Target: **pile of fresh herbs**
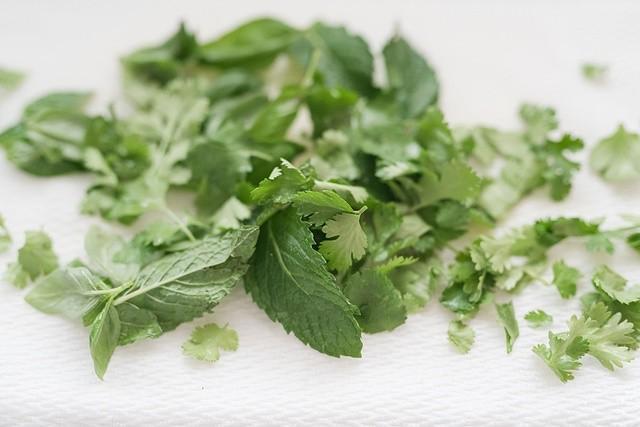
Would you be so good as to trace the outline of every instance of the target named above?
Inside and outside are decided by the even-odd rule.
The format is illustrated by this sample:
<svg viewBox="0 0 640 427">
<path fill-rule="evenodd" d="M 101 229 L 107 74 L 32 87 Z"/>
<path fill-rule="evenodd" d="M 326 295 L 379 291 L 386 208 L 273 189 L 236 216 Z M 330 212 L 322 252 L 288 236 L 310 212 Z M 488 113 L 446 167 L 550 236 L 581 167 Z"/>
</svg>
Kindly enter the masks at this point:
<svg viewBox="0 0 640 427">
<path fill-rule="evenodd" d="M 400 35 L 391 36 L 382 51 L 384 82 L 374 79 L 374 57 L 365 40 L 341 27 L 318 23 L 302 30 L 273 19 L 257 19 L 203 44 L 183 25 L 166 42 L 135 51 L 121 59 L 127 108 L 110 108 L 104 116 L 86 113 L 90 93 L 66 92 L 48 94 L 26 106 L 19 123 L 0 134 L 0 141 L 9 161 L 30 174 L 48 176 L 82 172 L 95 176 L 82 205 L 81 212 L 130 225 L 151 212 L 163 214 L 167 221 L 149 223 L 129 240 L 95 227 L 85 236 L 86 258 L 60 266 L 48 236 L 41 231 L 28 232 L 16 262 L 9 265 L 6 278 L 20 289 L 35 282 L 25 299 L 38 310 L 80 321 L 88 328 L 96 374 L 102 378 L 116 347 L 159 336 L 210 311 L 239 283 L 271 319 L 311 348 L 332 356 L 361 357 L 363 334 L 394 330 L 437 295 L 441 304 L 454 314 L 448 333 L 450 341 L 460 352 L 468 352 L 475 339 L 470 322 L 484 305 L 494 305 L 510 353 L 520 332 L 513 302 L 494 303 L 495 294 L 507 300 L 532 283 L 553 284 L 562 298 L 574 297 L 582 273 L 561 260 L 552 265 L 553 283 L 544 280 L 548 249 L 568 238 L 583 239 L 587 250 L 612 253 L 617 239 L 640 251 L 640 219 L 629 217 L 627 227 L 607 231 L 598 222 L 574 218 L 546 218 L 495 237 L 487 232 L 531 191 L 544 187 L 553 201 L 566 199 L 580 165 L 571 158 L 584 147 L 580 137 L 559 133 L 555 110 L 531 105 L 521 106 L 522 129 L 506 131 L 488 127 L 451 128 L 438 107 L 438 78 L 429 63 Z M 582 296 L 583 312 L 570 318 L 567 332 L 549 334 L 549 343 L 532 349 L 564 381 L 571 380 L 584 355 L 592 355 L 610 370 L 630 360 L 640 338 L 640 289 L 604 265 L 593 274 L 593 292 Z M 598 144 L 591 154 L 591 167 L 606 180 L 640 178 L 640 138 L 621 127 Z M 216 361 L 221 351 L 237 349 L 238 337 L 232 329 L 211 324 L 196 329 L 183 351 L 201 360 Z M 193 193 L 195 204 L 179 212 L 168 208 L 167 192 L 177 189 Z M 552 318 L 540 309 L 523 316 L 532 327 L 547 327 Z M 0 81 L 7 89 L 19 83 L 20 75 L 3 70 Z M 0 222 L 0 251 L 10 246 L 11 236 Z"/>
</svg>

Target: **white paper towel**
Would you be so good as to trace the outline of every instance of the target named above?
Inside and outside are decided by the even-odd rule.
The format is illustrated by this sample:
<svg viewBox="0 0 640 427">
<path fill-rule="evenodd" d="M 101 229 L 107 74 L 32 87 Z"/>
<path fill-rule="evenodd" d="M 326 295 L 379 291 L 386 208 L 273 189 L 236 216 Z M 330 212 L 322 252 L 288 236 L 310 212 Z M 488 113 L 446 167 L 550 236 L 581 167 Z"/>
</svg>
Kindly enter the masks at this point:
<svg viewBox="0 0 640 427">
<path fill-rule="evenodd" d="M 57 425 L 131 426 L 144 425 L 500 425 L 637 425 L 640 406 L 640 363 L 611 374 L 588 357 L 573 383 L 562 384 L 530 350 L 535 343 L 546 342 L 546 331 L 532 331 L 521 320 L 521 335 L 511 355 L 506 355 L 503 333 L 489 309 L 472 322 L 477 342 L 468 356 L 457 355 L 447 344 L 446 331 L 451 315 L 434 302 L 395 331 L 366 337 L 363 359 L 333 359 L 310 350 L 269 320 L 239 288 L 213 314 L 194 323 L 228 323 L 239 332 L 240 348 L 211 366 L 185 358 L 179 349 L 194 325 L 185 325 L 159 339 L 117 349 L 104 383 L 95 378 L 88 350 L 88 333 L 81 326 L 37 312 L 23 301 L 21 292 L 3 282 L 0 287 L 0 426 Z M 442 86 L 442 106 L 451 123 L 484 123 L 507 127 L 518 126 L 516 109 L 523 100 L 556 106 L 562 129 L 582 135 L 590 146 L 621 122 L 637 130 L 640 116 L 640 25 L 640 2 L 536 2 L 306 1 L 79 1 L 3 0 L 0 6 L 0 64 L 26 70 L 30 77 L 20 91 L 0 101 L 0 126 L 16 121 L 24 102 L 50 89 L 97 89 L 96 105 L 103 105 L 119 92 L 117 57 L 142 44 L 162 39 L 183 19 L 205 39 L 256 15 L 275 15 L 301 26 L 316 18 L 344 24 L 364 35 L 377 50 L 396 27 L 429 57 L 438 72 Z M 83 253 L 82 240 L 88 226 L 101 220 L 79 216 L 78 206 L 89 180 L 81 176 L 40 179 L 24 174 L 0 157 L 0 210 L 16 240 L 12 253 L 0 257 L 2 267 L 13 258 L 26 230 L 42 227 L 52 235 L 57 251 L 65 262 Z M 592 218 L 640 211 L 638 183 L 619 186 L 604 185 L 586 167 L 578 174 L 572 194 L 563 204 L 550 203 L 545 194 L 535 194 L 513 212 L 507 224 L 524 224 L 542 215 L 579 215 Z M 595 265 L 607 261 L 637 283 L 640 270 L 638 256 L 622 250 L 615 257 L 587 255 L 580 245 L 564 244 L 553 251 L 586 272 L 579 291 L 589 290 L 588 277 Z M 528 310 L 542 308 L 554 316 L 553 330 L 562 330 L 570 314 L 578 309 L 577 301 L 562 301 L 555 290 L 539 285 L 525 290 L 514 302 L 519 320 Z M 610 65 L 609 82 L 596 86 L 582 79 L 580 65 L 587 60 Z"/>
</svg>

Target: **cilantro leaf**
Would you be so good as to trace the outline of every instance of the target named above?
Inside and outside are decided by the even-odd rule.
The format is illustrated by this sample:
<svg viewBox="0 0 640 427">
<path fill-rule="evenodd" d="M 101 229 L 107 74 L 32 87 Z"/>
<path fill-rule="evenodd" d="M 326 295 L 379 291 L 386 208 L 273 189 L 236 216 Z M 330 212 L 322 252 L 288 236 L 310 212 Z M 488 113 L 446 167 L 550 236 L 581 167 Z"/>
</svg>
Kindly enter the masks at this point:
<svg viewBox="0 0 640 427">
<path fill-rule="evenodd" d="M 364 269 L 348 278 L 344 288 L 344 293 L 351 303 L 359 308 L 360 314 L 356 316 L 363 332 L 374 333 L 392 330 L 405 322 L 407 312 L 400 293 L 385 273 L 370 269 Z"/>
<path fill-rule="evenodd" d="M 627 286 L 627 280 L 606 266 L 600 266 L 596 271 L 592 278 L 593 287 L 603 292 L 611 298 L 623 304 L 627 304 L 640 301 L 640 285 L 631 286 Z"/>
<path fill-rule="evenodd" d="M 553 322 L 553 317 L 542 310 L 535 310 L 527 313 L 523 318 L 528 322 L 530 327 L 535 328 L 540 328 L 548 326 Z"/>
<path fill-rule="evenodd" d="M 294 205 L 297 207 L 298 211 L 302 216 L 307 217 L 310 222 L 317 226 L 323 225 L 330 219 L 340 213 L 355 213 L 347 201 L 346 201 L 334 191 L 323 190 L 325 191 L 303 191 L 296 194 L 293 200 Z"/>
<path fill-rule="evenodd" d="M 442 165 L 439 178 L 432 174 L 425 174 L 422 180 L 419 184 L 422 190 L 420 200 L 421 205 L 425 206 L 442 199 L 452 199 L 464 203 L 472 201 L 479 195 L 482 184 L 482 179 L 467 165 L 457 160 Z"/>
<path fill-rule="evenodd" d="M 423 113 L 427 107 L 435 103 L 438 96 L 438 84 L 435 73 L 423 58 L 400 36 L 395 36 L 388 41 L 383 50 L 383 54 L 390 87 L 402 112 L 404 117 L 416 117 Z"/>
<path fill-rule="evenodd" d="M 581 71 L 584 78 L 592 82 L 603 82 L 607 75 L 609 70 L 607 65 L 595 63 L 584 63 L 581 67 Z"/>
<path fill-rule="evenodd" d="M 519 335 L 519 329 L 512 302 L 495 305 L 499 320 L 503 326 L 505 331 L 507 353 L 511 353 L 514 343 Z"/>
<path fill-rule="evenodd" d="M 335 278 L 326 270 L 325 262 L 321 255 L 313 249 L 314 242 L 312 234 L 293 208 L 289 208 L 275 214 L 262 225 L 255 253 L 245 281 L 246 289 L 258 306 L 262 308 L 272 320 L 280 322 L 287 332 L 292 332 L 304 343 L 321 352 L 334 356 L 345 356 L 359 357 L 361 353 L 361 330 L 355 317 L 358 311 L 345 297 L 335 283 Z"/>
<path fill-rule="evenodd" d="M 25 75 L 21 72 L 0 67 L 0 88 L 6 91 L 10 91 L 15 89 L 21 84 L 25 77 Z"/>
<path fill-rule="evenodd" d="M 525 134 L 527 139 L 534 144 L 540 144 L 545 142 L 548 134 L 558 128 L 558 123 L 555 110 L 551 108 L 538 106 L 531 104 L 524 104 L 520 107 L 519 114 L 521 119 L 525 125 Z"/>
<path fill-rule="evenodd" d="M 458 320 L 454 320 L 449 323 L 448 336 L 449 341 L 459 353 L 465 354 L 469 352 L 475 341 L 475 331 L 467 324 Z"/>
<path fill-rule="evenodd" d="M 310 190 L 313 186 L 312 181 L 290 163 L 283 159 L 280 167 L 274 169 L 270 176 L 260 182 L 259 186 L 254 189 L 251 193 L 251 197 L 253 201 L 259 204 L 264 204 L 269 203 L 286 205 L 291 202 L 299 191 Z"/>
<path fill-rule="evenodd" d="M 5 223 L 4 219 L 0 214 L 0 253 L 7 251 L 11 244 L 12 240 L 11 235 L 10 235 Z"/>
<path fill-rule="evenodd" d="M 213 363 L 219 359 L 221 350 L 230 351 L 236 351 L 238 347 L 238 337 L 237 333 L 226 325 L 221 328 L 217 325 L 212 323 L 194 329 L 189 339 L 184 343 L 182 347 L 185 354 L 200 360 Z"/>
<path fill-rule="evenodd" d="M 577 283 L 581 277 L 581 273 L 576 269 L 567 265 L 564 261 L 558 261 L 553 264 L 553 283 L 556 287 L 562 298 L 568 299 L 576 295 Z"/>
<path fill-rule="evenodd" d="M 24 288 L 29 282 L 34 280 L 41 276 L 46 275 L 55 270 L 58 266 L 58 259 L 53 250 L 52 242 L 48 235 L 42 231 L 27 231 L 24 245 L 19 249 L 17 262 L 11 264 L 7 273 L 9 281 L 19 288 Z"/>
<path fill-rule="evenodd" d="M 607 137 L 599 141 L 595 147 L 591 152 L 590 159 L 590 164 L 593 169 L 607 181 L 617 181 L 633 179 L 640 177 L 640 137 L 637 133 L 629 132 L 625 129 L 623 125 L 619 125 L 615 132 Z"/>
<path fill-rule="evenodd" d="M 606 368 L 612 370 L 616 367 L 622 367 L 623 362 L 629 362 L 632 357 L 630 347 L 637 343 L 633 337 L 633 325 L 626 320 L 622 320 L 620 313 L 611 314 L 605 305 L 599 302 L 591 305 L 581 317 L 572 316 L 568 323 L 569 328 L 567 332 L 559 334 L 549 333 L 549 346 L 541 344 L 534 347 L 533 351 L 545 361 L 545 362 L 564 383 L 574 378 L 574 373 L 581 365 L 580 359 L 585 355 L 589 354 L 596 358 Z"/>
<path fill-rule="evenodd" d="M 365 208 L 353 213 L 341 213 L 327 221 L 322 230 L 328 239 L 321 242 L 319 247 L 319 251 L 327 261 L 329 269 L 334 269 L 341 272 L 347 270 L 353 262 L 359 260 L 365 255 L 367 244 L 366 236 L 360 225 L 360 217 Z"/>
</svg>

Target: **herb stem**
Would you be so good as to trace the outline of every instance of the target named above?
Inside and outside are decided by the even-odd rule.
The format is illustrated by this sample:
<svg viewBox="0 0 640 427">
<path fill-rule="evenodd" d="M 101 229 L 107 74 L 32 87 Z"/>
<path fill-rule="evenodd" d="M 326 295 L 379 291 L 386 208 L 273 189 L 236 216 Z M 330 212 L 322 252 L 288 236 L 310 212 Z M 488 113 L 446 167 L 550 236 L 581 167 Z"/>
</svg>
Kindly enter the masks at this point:
<svg viewBox="0 0 640 427">
<path fill-rule="evenodd" d="M 166 205 L 161 208 L 162 212 L 166 214 L 180 229 L 187 237 L 190 241 L 194 242 L 197 240 L 191 232 L 186 224 L 169 208 Z"/>
</svg>

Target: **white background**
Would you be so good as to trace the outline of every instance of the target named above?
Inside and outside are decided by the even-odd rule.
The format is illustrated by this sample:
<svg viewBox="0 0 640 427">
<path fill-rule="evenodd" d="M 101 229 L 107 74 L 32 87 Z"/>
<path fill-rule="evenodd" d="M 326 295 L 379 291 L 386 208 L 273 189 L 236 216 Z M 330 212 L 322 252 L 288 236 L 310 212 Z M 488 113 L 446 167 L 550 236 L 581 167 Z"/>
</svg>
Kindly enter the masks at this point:
<svg viewBox="0 0 640 427">
<path fill-rule="evenodd" d="M 238 288 L 213 314 L 195 323 L 227 322 L 240 333 L 240 348 L 211 366 L 187 359 L 179 349 L 194 325 L 185 325 L 159 339 L 117 349 L 104 383 L 93 376 L 87 333 L 81 326 L 39 313 L 24 303 L 21 292 L 2 282 L 0 289 L 0 425 L 300 425 L 407 425 L 637 425 L 640 408 L 640 362 L 612 374 L 588 358 L 573 383 L 562 384 L 530 350 L 532 345 L 546 340 L 546 331 L 533 331 L 521 320 L 521 335 L 511 355 L 505 354 L 504 337 L 490 309 L 473 322 L 478 342 L 467 356 L 457 355 L 447 343 L 446 331 L 451 315 L 434 302 L 395 331 L 366 337 L 363 359 L 334 359 L 309 350 L 271 321 Z M 119 92 L 117 57 L 140 45 L 160 40 L 173 31 L 182 18 L 205 40 L 255 15 L 274 15 L 302 27 L 318 17 L 362 33 L 377 51 L 396 26 L 425 54 L 440 74 L 443 110 L 453 124 L 486 123 L 508 128 L 517 126 L 516 108 L 523 100 L 556 106 L 562 129 L 576 132 L 591 145 L 621 122 L 637 130 L 640 119 L 640 2 L 532 2 L 498 1 L 457 2 L 389 1 L 133 1 L 129 0 L 71 1 L 0 0 L 0 64 L 28 71 L 27 84 L 0 103 L 0 126 L 12 124 L 26 101 L 51 89 L 96 89 L 96 106 L 103 106 Z M 51 234 L 63 262 L 82 254 L 82 240 L 88 225 L 99 220 L 79 216 L 78 206 L 89 179 L 81 176 L 40 179 L 19 172 L 0 155 L 0 212 L 5 216 L 16 241 L 12 252 L 0 257 L 1 271 L 22 243 L 24 230 L 41 227 Z M 582 215 L 592 218 L 640 211 L 639 182 L 616 186 L 602 184 L 586 167 L 578 174 L 571 197 L 559 205 L 547 201 L 546 194 L 535 194 L 513 212 L 507 224 L 522 224 L 544 215 Z M 561 330 L 570 314 L 578 309 L 577 301 L 561 301 L 554 289 L 536 285 L 514 300 L 519 318 L 531 309 L 543 308 L 555 316 L 553 330 Z M 636 282 L 640 279 L 640 258 L 621 249 L 615 258 L 585 254 L 578 244 L 563 244 L 553 252 L 589 274 L 597 264 L 607 261 Z M 579 67 L 585 60 L 610 64 L 609 82 L 593 86 L 582 78 Z M 591 288 L 587 276 L 579 286 L 582 293 Z"/>
</svg>

